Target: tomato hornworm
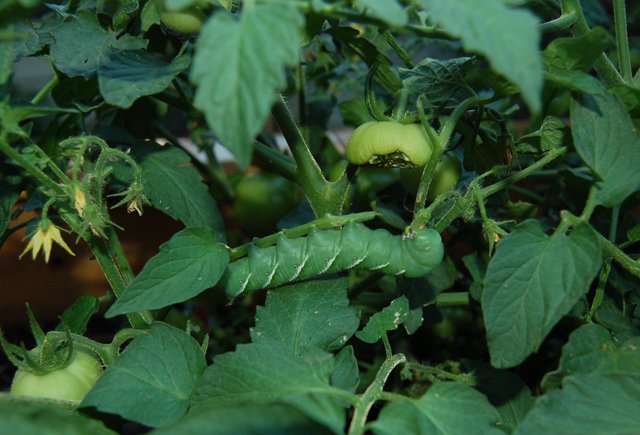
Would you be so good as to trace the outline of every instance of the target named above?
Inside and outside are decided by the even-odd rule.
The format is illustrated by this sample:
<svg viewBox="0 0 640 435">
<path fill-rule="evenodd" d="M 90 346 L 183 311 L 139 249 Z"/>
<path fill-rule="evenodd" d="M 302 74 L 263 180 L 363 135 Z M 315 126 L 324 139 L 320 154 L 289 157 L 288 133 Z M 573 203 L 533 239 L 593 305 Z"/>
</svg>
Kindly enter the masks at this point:
<svg viewBox="0 0 640 435">
<path fill-rule="evenodd" d="M 423 229 L 407 235 L 396 236 L 383 229 L 371 230 L 361 223 L 349 222 L 343 228 L 322 230 L 312 229 L 306 237 L 289 238 L 280 234 L 275 245 L 262 248 L 253 245 L 249 248 L 247 256 L 229 264 L 217 286 L 224 288 L 229 297 L 233 298 L 244 292 L 253 292 L 260 289 L 276 287 L 290 282 L 303 280 L 327 273 L 334 273 L 353 268 L 368 270 L 378 270 L 387 274 L 414 277 L 422 277 L 441 263 L 443 256 L 443 244 L 439 233 L 432 229 Z"/>
</svg>

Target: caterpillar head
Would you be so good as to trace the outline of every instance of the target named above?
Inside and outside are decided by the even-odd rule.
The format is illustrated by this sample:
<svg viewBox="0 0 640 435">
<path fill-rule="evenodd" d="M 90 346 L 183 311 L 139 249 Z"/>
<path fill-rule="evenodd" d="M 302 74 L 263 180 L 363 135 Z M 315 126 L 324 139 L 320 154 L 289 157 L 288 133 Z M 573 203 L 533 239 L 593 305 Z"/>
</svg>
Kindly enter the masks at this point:
<svg viewBox="0 0 640 435">
<path fill-rule="evenodd" d="M 406 250 L 408 251 L 409 257 L 416 263 L 412 265 L 407 264 L 405 275 L 408 277 L 419 277 L 425 275 L 436 267 L 442 262 L 444 254 L 444 250 L 441 237 L 439 233 L 432 229 L 422 229 L 413 233 L 413 237 L 405 241 Z"/>
</svg>

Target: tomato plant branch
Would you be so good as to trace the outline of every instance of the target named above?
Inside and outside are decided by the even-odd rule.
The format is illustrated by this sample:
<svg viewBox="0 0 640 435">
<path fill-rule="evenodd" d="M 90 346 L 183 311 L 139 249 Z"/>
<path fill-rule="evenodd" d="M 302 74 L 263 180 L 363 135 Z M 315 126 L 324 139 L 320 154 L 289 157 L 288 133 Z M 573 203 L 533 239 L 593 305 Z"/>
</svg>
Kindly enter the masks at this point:
<svg viewBox="0 0 640 435">
<path fill-rule="evenodd" d="M 229 257 L 231 262 L 247 255 L 249 247 L 253 245 L 259 247 L 264 247 L 272 245 L 277 242 L 277 238 L 281 235 L 291 238 L 307 235 L 312 228 L 324 229 L 342 226 L 350 222 L 361 222 L 374 219 L 378 214 L 375 212 L 361 212 L 352 214 L 339 216 L 328 214 L 309 223 L 287 229 L 256 240 L 250 243 L 244 244 L 237 247 L 229 249 Z"/>
<path fill-rule="evenodd" d="M 53 76 L 37 94 L 32 98 L 31 103 L 36 105 L 42 102 L 48 93 L 52 90 L 59 84 L 60 80 L 58 74 L 54 71 Z"/>
<path fill-rule="evenodd" d="M 289 180 L 296 181 L 297 172 L 298 168 L 294 161 L 289 157 L 274 149 L 258 141 L 254 142 L 254 155 L 259 162 L 264 164 Z"/>
<path fill-rule="evenodd" d="M 528 176 L 549 163 L 567 152 L 567 147 L 560 147 L 552 150 L 547 153 L 539 160 L 527 167 L 511 175 L 500 181 L 481 189 L 482 197 L 485 198 L 502 190 L 508 186 L 528 177 Z"/>
<path fill-rule="evenodd" d="M 640 277 L 640 262 L 631 258 L 621 250 L 611 241 L 594 229 L 594 231 L 601 246 L 605 252 L 630 273 L 636 276 Z M 567 222 L 572 226 L 576 226 L 585 223 L 580 217 L 574 215 L 568 211 L 564 210 L 561 214 L 563 220 Z"/>
<path fill-rule="evenodd" d="M 296 178 L 305 193 L 316 216 L 323 216 L 330 213 L 340 214 L 349 186 L 346 176 L 341 177 L 338 181 L 334 182 L 327 181 L 312 154 L 282 96 L 280 96 L 275 105 L 272 112 L 290 148 L 298 167 Z"/>
<path fill-rule="evenodd" d="M 570 13 L 575 13 L 576 20 L 572 28 L 572 33 L 576 36 L 580 36 L 586 34 L 591 30 L 587 23 L 579 0 L 561 0 L 561 3 L 563 14 Z M 594 66 L 601 77 L 606 86 L 610 87 L 617 84 L 624 84 L 624 81 L 609 58 L 605 53 L 602 53 L 595 62 Z"/>
<path fill-rule="evenodd" d="M 64 195 L 65 191 L 63 187 L 57 183 L 34 164 L 30 160 L 6 142 L 6 133 L 3 132 L 2 136 L 0 136 L 0 151 L 2 152 L 17 163 L 26 171 L 43 185 L 51 190 L 54 194 Z"/>
<path fill-rule="evenodd" d="M 414 68 L 414 66 L 410 56 L 397 42 L 395 38 L 391 32 L 386 28 L 379 28 L 378 31 L 383 37 L 389 45 L 400 58 L 404 63 L 407 68 L 412 69 Z"/>
<path fill-rule="evenodd" d="M 625 0 L 613 0 L 613 4 L 615 28 L 617 54 L 619 65 L 619 69 L 624 80 L 630 84 L 633 82 L 633 75 L 631 65 L 627 27 L 627 21 L 625 4 Z"/>
<path fill-rule="evenodd" d="M 566 13 L 563 13 L 560 17 L 540 24 L 538 29 L 543 33 L 548 33 L 561 31 L 566 29 L 570 27 L 574 24 L 576 20 L 576 16 L 575 12 L 570 12 Z"/>
<path fill-rule="evenodd" d="M 550 151 L 543 157 L 531 165 L 495 183 L 480 189 L 480 196 L 484 199 L 527 177 L 557 158 L 566 153 L 567 147 L 560 147 Z M 456 219 L 463 214 L 466 210 L 475 206 L 476 198 L 476 194 L 474 190 L 483 178 L 506 168 L 504 167 L 494 167 L 493 169 L 475 179 L 463 197 L 459 199 L 456 203 L 434 226 L 437 231 L 441 232 Z M 412 223 L 412 227 L 418 224 L 416 218 L 423 218 L 419 213 Z"/>
<path fill-rule="evenodd" d="M 348 432 L 349 435 L 359 435 L 364 434 L 365 426 L 369 411 L 377 399 L 380 392 L 382 391 L 387 380 L 392 371 L 400 364 L 406 362 L 406 357 L 402 354 L 396 354 L 390 358 L 386 359 L 380 368 L 374 380 L 365 391 L 362 395 L 354 410 L 354 414 L 352 418 Z"/>
<path fill-rule="evenodd" d="M 435 172 L 435 169 L 446 148 L 446 142 L 442 142 L 440 137 L 436 137 L 431 126 L 429 124 L 420 98 L 417 105 L 418 113 L 420 119 L 423 127 L 432 144 L 432 152 L 428 162 L 424 167 L 422 172 L 420 181 L 416 195 L 416 199 L 414 205 L 414 215 L 418 214 L 424 207 L 428 194 L 429 188 Z"/>
<path fill-rule="evenodd" d="M 406 367 L 412 370 L 421 372 L 427 375 L 428 378 L 433 382 L 440 380 L 451 380 L 473 386 L 477 385 L 477 382 L 473 374 L 469 373 L 452 373 L 443 369 L 414 362 L 407 362 Z"/>
<path fill-rule="evenodd" d="M 468 292 L 445 292 L 437 295 L 435 303 L 437 307 L 458 306 L 466 306 L 470 305 L 470 300 Z"/>
</svg>

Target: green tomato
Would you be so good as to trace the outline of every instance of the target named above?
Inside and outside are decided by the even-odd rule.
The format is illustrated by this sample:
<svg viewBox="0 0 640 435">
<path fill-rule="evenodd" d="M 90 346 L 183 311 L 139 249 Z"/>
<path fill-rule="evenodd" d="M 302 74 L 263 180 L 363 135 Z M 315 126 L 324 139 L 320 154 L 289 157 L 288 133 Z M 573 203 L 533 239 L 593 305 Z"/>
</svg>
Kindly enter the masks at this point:
<svg viewBox="0 0 640 435">
<path fill-rule="evenodd" d="M 435 173 L 430 186 L 427 196 L 428 201 L 432 201 L 441 194 L 454 189 L 457 185 L 461 175 L 462 169 L 461 162 L 455 155 L 449 154 L 445 154 L 441 160 L 436 166 Z M 406 190 L 415 195 L 419 185 L 423 168 L 415 168 L 401 171 L 401 181 Z"/>
<path fill-rule="evenodd" d="M 17 396 L 51 399 L 79 403 L 94 385 L 103 371 L 101 363 L 93 356 L 81 350 L 75 350 L 69 365 L 42 374 L 38 374 L 21 369 L 16 372 L 11 387 L 10 395 Z"/>
<path fill-rule="evenodd" d="M 389 121 L 368 122 L 359 126 L 353 133 L 346 146 L 346 157 L 352 164 L 361 165 L 368 164 L 377 166 L 396 167 L 411 167 L 422 166 L 427 163 L 432 152 L 433 145 L 421 124 L 405 124 Z"/>
<path fill-rule="evenodd" d="M 297 205 L 300 199 L 299 189 L 295 184 L 276 174 L 264 172 L 245 177 L 238 184 L 235 191 L 236 197 L 233 208 L 235 218 L 240 227 L 250 236 L 263 236 L 277 231 L 277 223 Z"/>
<path fill-rule="evenodd" d="M 203 12 L 202 7 L 206 6 L 207 2 L 197 1 L 192 5 L 182 9 L 176 10 L 171 10 L 166 7 L 165 0 L 154 0 L 154 4 L 156 8 L 161 21 L 165 26 L 174 31 L 186 35 L 197 34 L 200 30 L 204 22 L 207 18 L 206 14 Z"/>
</svg>

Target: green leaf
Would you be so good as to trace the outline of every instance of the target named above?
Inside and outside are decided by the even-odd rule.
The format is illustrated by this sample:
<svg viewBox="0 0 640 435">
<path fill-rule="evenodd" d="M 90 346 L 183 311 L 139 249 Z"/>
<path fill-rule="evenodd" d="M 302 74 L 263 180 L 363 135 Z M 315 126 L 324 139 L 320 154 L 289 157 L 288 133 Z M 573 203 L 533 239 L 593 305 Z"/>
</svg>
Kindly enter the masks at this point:
<svg viewBox="0 0 640 435">
<path fill-rule="evenodd" d="M 596 28 L 584 34 L 573 37 L 563 37 L 554 39 L 544 50 L 542 56 L 545 65 L 548 69 L 579 70 L 586 72 L 590 70 L 594 63 L 598 58 L 611 44 L 611 39 L 607 32 L 601 28 Z"/>
<path fill-rule="evenodd" d="M 217 13 L 204 25 L 198 39 L 191 77 L 197 85 L 195 105 L 203 111 L 209 125 L 220 140 L 234 155 L 241 167 L 246 168 L 250 161 L 254 137 L 259 132 L 267 118 L 279 92 L 286 86 L 285 66 L 295 66 L 299 60 L 300 35 L 305 21 L 298 9 L 285 3 L 260 5 L 245 8 L 239 20 L 226 13 Z"/>
<path fill-rule="evenodd" d="M 629 195 L 640 187 L 640 173 L 637 169 L 637 163 L 640 159 L 640 135 L 623 104 L 614 96 L 603 90 L 601 93 L 572 100 L 570 111 L 574 144 L 578 153 L 584 162 L 593 170 L 600 180 L 597 184 L 598 189 L 597 196 L 599 203 L 607 207 L 612 207 L 620 203 Z"/>
<path fill-rule="evenodd" d="M 562 389 L 542 396 L 517 430 L 515 434 L 539 434 L 548 433 L 604 435 L 609 434 L 631 434 L 640 432 L 640 372 L 633 374 L 602 373 L 578 374 L 565 378 Z"/>
<path fill-rule="evenodd" d="M 150 1 L 145 4 L 143 8 L 140 16 L 141 22 L 141 31 L 146 32 L 152 25 L 161 23 L 160 17 L 156 7 L 154 1 Z"/>
<path fill-rule="evenodd" d="M 591 94 L 597 94 L 603 92 L 602 84 L 594 77 L 581 71 L 573 70 L 559 70 L 547 71 L 544 78 L 554 85 L 559 89 L 563 90 L 569 90 Z"/>
<path fill-rule="evenodd" d="M 635 242 L 640 241 L 640 225 L 637 225 L 627 231 L 626 235 L 629 242 Z"/>
<path fill-rule="evenodd" d="M 538 221 L 526 221 L 501 241 L 487 269 L 481 301 L 492 366 L 499 368 L 512 367 L 520 363 L 531 353 L 537 350 L 545 337 L 553 327 L 589 289 L 590 284 L 601 266 L 601 248 L 591 228 L 586 225 L 578 226 L 569 236 L 558 232 L 550 236 L 545 235 Z"/>
<path fill-rule="evenodd" d="M 471 52 L 476 52 L 485 56 L 494 70 L 505 77 L 520 88 L 527 103 L 534 113 L 540 110 L 540 99 L 543 82 L 543 70 L 539 47 L 540 37 L 537 18 L 529 11 L 509 8 L 500 0 L 484 0 L 480 3 L 476 0 L 418 0 L 427 11 L 430 19 L 450 35 L 460 38 L 465 49 Z"/>
<path fill-rule="evenodd" d="M 392 68 L 392 61 L 386 56 L 378 50 L 377 46 L 370 42 L 368 39 L 361 37 L 359 30 L 348 26 L 332 26 L 327 31 L 327 33 L 344 45 L 349 50 L 365 61 L 368 67 L 377 66 L 374 76 L 375 80 L 389 93 L 393 95 L 402 88 L 402 84 L 395 71 L 395 67 Z"/>
<path fill-rule="evenodd" d="M 0 159 L 0 236 L 6 231 L 10 223 L 13 207 L 18 199 L 21 191 L 24 187 L 24 180 L 17 172 L 14 167 L 10 166 Z M 0 129 L 2 128 L 3 106 L 0 104 Z"/>
<path fill-rule="evenodd" d="M 331 385 L 341 388 L 350 392 L 355 392 L 360 382 L 358 365 L 358 361 L 355 356 L 353 346 L 346 346 L 336 354 L 333 370 L 331 377 Z"/>
<path fill-rule="evenodd" d="M 52 29 L 53 42 L 50 48 L 50 55 L 57 69 L 70 77 L 81 76 L 87 79 L 96 73 L 106 50 L 112 49 L 125 50 L 146 48 L 147 40 L 126 35 L 117 38 L 117 32 L 105 30 L 98 21 L 95 13 L 82 9 L 74 16 L 65 21 L 60 25 Z"/>
<path fill-rule="evenodd" d="M 4 99 L 8 94 L 14 57 L 14 42 L 10 41 L 0 41 L 0 101 Z M 10 26 L 7 30 L 12 30 Z"/>
<path fill-rule="evenodd" d="M 167 88 L 178 74 L 187 69 L 190 63 L 190 56 L 183 54 L 178 54 L 169 64 L 161 54 L 142 50 L 120 50 L 110 49 L 104 53 L 98 70 L 100 91 L 106 102 L 115 106 L 126 109 L 131 107 L 135 100 L 143 96 L 156 94 Z"/>
<path fill-rule="evenodd" d="M 522 136 L 519 140 L 525 144 L 519 144 L 517 148 L 518 152 L 546 152 L 552 149 L 560 147 L 563 141 L 565 125 L 561 119 L 551 116 L 546 116 L 539 130 L 535 132 Z"/>
<path fill-rule="evenodd" d="M 461 57 L 447 60 L 443 60 L 428 58 L 424 59 L 412 69 L 398 68 L 404 85 L 413 95 L 419 95 L 424 94 L 429 102 L 435 106 L 443 102 L 448 102 L 460 89 L 464 83 L 463 74 L 473 61 L 473 57 Z"/>
<path fill-rule="evenodd" d="M 275 292 L 269 292 L 264 307 L 258 307 L 256 314 L 256 326 L 251 332 L 252 342 L 266 340 L 278 341 L 298 354 L 303 346 L 313 346 L 329 351 L 341 348 L 353 334 L 359 325 L 359 320 L 354 309 L 349 307 L 349 301 L 347 297 L 347 279 L 330 281 L 317 281 L 305 282 L 280 288 Z"/>
<path fill-rule="evenodd" d="M 542 382 L 542 387 L 546 390 L 558 388 L 563 378 L 570 374 L 595 372 L 604 373 L 610 372 L 631 374 L 637 373 L 640 366 L 640 337 L 635 337 L 620 345 L 615 342 L 610 332 L 603 327 L 595 324 L 586 324 L 575 330 L 571 335 L 568 342 L 563 348 L 558 369 L 545 375 Z"/>
<path fill-rule="evenodd" d="M 81 403 L 82 407 L 94 406 L 101 411 L 120 415 L 124 418 L 153 427 L 164 426 L 177 420 L 188 410 L 189 398 L 206 366 L 205 356 L 199 344 L 185 332 L 164 323 L 157 322 L 152 324 L 148 333 L 133 340 L 113 364 L 102 375 L 94 387 Z"/>
<path fill-rule="evenodd" d="M 366 122 L 372 121 L 373 119 L 369 113 L 365 102 L 362 97 L 355 98 L 343 101 L 338 104 L 338 108 L 342 117 L 344 124 L 356 127 Z"/>
<path fill-rule="evenodd" d="M 464 364 L 466 369 L 474 374 L 475 379 L 477 379 L 476 389 L 485 395 L 489 401 L 496 409 L 500 415 L 498 426 L 508 433 L 512 433 L 519 424 L 525 417 L 533 406 L 535 401 L 529 387 L 524 383 L 520 377 L 506 370 L 498 370 L 491 368 L 486 362 L 471 362 L 465 361 Z"/>
<path fill-rule="evenodd" d="M 211 406 L 232 406 L 245 404 L 286 403 L 296 408 L 315 420 L 331 428 L 334 432 L 339 433 L 343 431 L 345 415 L 341 400 L 332 397 L 334 390 L 329 381 L 332 373 L 333 365 L 333 356 L 317 349 L 306 356 L 298 355 L 281 343 L 265 340 L 260 342 L 237 346 L 236 351 L 218 355 L 199 381 L 192 400 L 197 403 L 205 401 Z"/>
<path fill-rule="evenodd" d="M 212 231 L 208 228 L 194 227 L 189 227 L 177 233 L 167 242 L 160 246 L 160 252 L 148 261 L 139 275 L 134 278 L 117 301 L 110 308 L 105 314 L 107 318 L 122 314 L 143 310 L 160 308 L 187 300 L 199 294 L 214 285 L 222 275 L 228 263 L 228 253 L 226 247 L 217 241 Z"/>
<path fill-rule="evenodd" d="M 67 329 L 72 333 L 81 335 L 85 333 L 88 323 L 92 316 L 96 314 L 100 308 L 99 300 L 95 297 L 88 294 L 84 294 L 79 298 L 68 308 L 64 311 L 61 317 L 61 321 L 55 330 L 62 331 Z"/>
<path fill-rule="evenodd" d="M 369 425 L 375 435 L 417 434 L 503 434 L 496 426 L 499 416 L 495 409 L 481 393 L 466 385 L 453 382 L 442 382 L 432 386 L 422 398 L 390 403 L 383 408 L 377 420 Z"/>
<path fill-rule="evenodd" d="M 22 399 L 0 394 L 0 433 L 15 435 L 84 435 L 88 434 L 97 435 L 115 435 L 115 433 L 104 426 L 101 421 L 91 419 L 72 410 L 66 409 L 51 401 Z"/>
<path fill-rule="evenodd" d="M 612 296 L 605 294 L 603 299 L 596 313 L 596 318 L 601 325 L 608 329 L 616 340 L 625 341 L 640 335 L 640 325 L 637 317 L 633 319 L 633 310 L 629 309 L 624 309 L 620 303 L 614 300 Z M 615 271 L 610 278 L 614 278 L 617 273 Z M 634 286 L 628 289 L 630 290 L 636 287 Z"/>
<path fill-rule="evenodd" d="M 185 416 L 173 424 L 152 432 L 153 435 L 195 434 L 210 435 L 228 435 L 232 434 L 253 435 L 289 435 L 293 434 L 318 435 L 331 433 L 328 429 L 315 422 L 293 407 L 288 405 L 278 404 L 247 404 L 235 406 L 214 406 L 205 402 L 190 409 Z"/>
<path fill-rule="evenodd" d="M 206 185 L 202 183 L 200 175 L 190 164 L 190 158 L 185 152 L 178 148 L 169 146 L 162 147 L 152 144 L 136 144 L 132 152 L 140 161 L 144 179 L 144 191 L 155 208 L 170 216 L 183 222 L 186 226 L 201 227 L 207 227 L 215 230 L 217 239 L 224 242 L 224 229 L 222 217 L 218 209 L 215 199 L 210 195 Z"/>
<path fill-rule="evenodd" d="M 406 10 L 399 4 L 397 0 L 356 0 L 356 5 L 364 9 L 365 15 L 371 15 L 384 21 L 392 26 L 404 26 L 407 22 L 408 18 Z"/>
<path fill-rule="evenodd" d="M 361 340 L 368 343 L 375 343 L 379 340 L 389 331 L 397 329 L 399 325 L 403 323 L 409 311 L 409 301 L 404 295 L 390 302 L 391 304 L 372 316 L 368 321 L 365 327 L 360 331 L 356 332 L 356 336 Z"/>
</svg>

